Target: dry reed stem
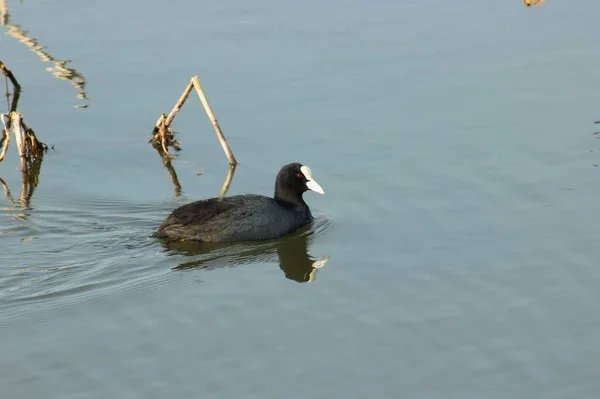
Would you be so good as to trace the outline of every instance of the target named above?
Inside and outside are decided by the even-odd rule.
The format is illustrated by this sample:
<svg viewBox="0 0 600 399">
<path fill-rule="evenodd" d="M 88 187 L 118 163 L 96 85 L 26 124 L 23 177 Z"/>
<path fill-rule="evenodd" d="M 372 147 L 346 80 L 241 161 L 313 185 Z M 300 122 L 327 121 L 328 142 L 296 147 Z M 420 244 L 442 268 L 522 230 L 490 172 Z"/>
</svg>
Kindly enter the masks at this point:
<svg viewBox="0 0 600 399">
<path fill-rule="evenodd" d="M 43 154 L 47 151 L 48 147 L 37 139 L 35 132 L 26 125 L 22 115 L 16 111 L 21 89 L 20 85 L 11 71 L 0 60 L 0 70 L 13 85 L 13 98 L 8 112 L 0 115 L 3 128 L 1 133 L 0 144 L 2 148 L 0 152 L 0 163 L 5 158 L 10 141 L 10 132 L 11 128 L 14 135 L 17 148 L 19 154 L 21 170 L 23 174 L 23 179 L 24 191 L 22 190 L 21 198 L 29 198 L 31 194 L 22 194 L 32 192 L 36 187 Z M 10 95 L 7 83 L 7 98 Z M 31 170 L 38 170 L 32 175 Z"/>
<path fill-rule="evenodd" d="M 192 89 L 194 87 L 213 126 L 223 149 L 229 161 L 230 165 L 237 165 L 237 161 L 234 156 L 222 132 L 219 124 L 216 118 L 204 91 L 197 76 L 195 76 L 189 82 L 176 104 L 168 115 L 164 114 L 158 119 L 153 130 L 153 137 L 149 140 L 155 148 L 160 148 L 162 151 L 161 155 L 171 159 L 175 157 L 168 150 L 169 145 L 178 151 L 181 149 L 178 142 L 175 139 L 175 133 L 170 127 L 173 120 L 189 96 Z"/>
<path fill-rule="evenodd" d="M 24 123 L 23 116 L 17 112 L 11 112 L 2 115 L 1 119 L 4 127 L 5 141 L 0 157 L 1 162 L 4 158 L 10 137 L 9 127 L 12 127 L 12 131 L 15 139 L 20 159 L 21 170 L 25 171 L 39 158 L 47 151 L 48 147 L 37 139 L 35 132 Z M 7 117 L 8 124 L 3 119 Z"/>
<path fill-rule="evenodd" d="M 167 149 L 170 145 L 177 151 L 181 149 L 178 143 L 174 138 L 175 134 L 170 128 L 170 125 L 177 114 L 187 99 L 193 87 L 190 82 L 171 111 L 168 115 L 164 114 L 158 119 L 155 125 L 153 138 L 149 141 L 154 143 L 155 147 L 159 143 L 162 150 L 161 155 L 170 158 L 175 158 Z"/>
<path fill-rule="evenodd" d="M 6 154 L 10 141 L 10 132 L 4 120 L 5 116 L 3 113 L 1 116 L 0 114 L 0 120 L 2 121 L 3 127 L 3 131 L 2 129 L 3 137 L 1 141 L 0 139 L 0 143 L 2 146 L 2 150 L 0 154 L 0 163 L 4 158 Z"/>
<path fill-rule="evenodd" d="M 221 129 L 208 100 L 203 90 L 197 75 L 195 76 L 191 80 L 193 84 L 209 118 L 214 128 L 218 138 L 225 153 L 231 165 L 237 165 L 237 162 L 221 130 Z"/>
<path fill-rule="evenodd" d="M 190 81 L 186 87 L 180 98 L 175 105 L 167 117 L 166 116 L 165 124 L 168 128 L 171 125 L 172 121 L 175 117 L 187 99 L 193 87 L 193 85 L 191 81 Z"/>
<path fill-rule="evenodd" d="M 177 151 L 181 150 L 178 141 L 174 139 L 175 134 L 165 123 L 167 116 L 166 114 L 162 114 L 158 120 L 153 130 L 153 137 L 149 141 L 159 152 L 161 156 L 171 158 L 176 157 L 168 152 L 168 147 L 171 146 Z"/>
<path fill-rule="evenodd" d="M 13 97 L 10 107 L 9 112 L 16 111 L 17 106 L 20 96 L 21 91 L 21 87 L 11 70 L 8 69 L 2 61 L 0 61 L 0 70 L 5 76 L 9 80 L 10 80 L 13 85 Z M 7 94 L 6 92 L 7 100 L 10 96 L 10 93 L 8 91 L 8 82 L 6 86 L 7 88 Z"/>
<path fill-rule="evenodd" d="M 0 70 L 11 82 L 17 91 L 21 91 L 21 87 L 20 85 L 16 79 L 13 74 L 5 65 L 1 60 L 0 63 Z"/>
<path fill-rule="evenodd" d="M 15 112 L 11 112 L 8 116 L 12 127 L 19 155 L 23 159 L 25 155 L 25 149 L 24 147 L 26 143 L 25 140 L 25 135 L 24 130 L 22 126 L 22 117 L 20 113 Z"/>
</svg>

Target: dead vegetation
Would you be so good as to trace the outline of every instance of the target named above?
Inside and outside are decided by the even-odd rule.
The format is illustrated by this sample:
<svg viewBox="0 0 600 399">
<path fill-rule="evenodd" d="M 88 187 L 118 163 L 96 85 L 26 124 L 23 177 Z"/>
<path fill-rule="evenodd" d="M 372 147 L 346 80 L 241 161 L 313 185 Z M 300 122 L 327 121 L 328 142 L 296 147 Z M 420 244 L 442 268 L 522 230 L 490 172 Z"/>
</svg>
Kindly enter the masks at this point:
<svg viewBox="0 0 600 399">
<path fill-rule="evenodd" d="M 23 115 L 17 111 L 18 101 L 20 97 L 21 87 L 11 70 L 6 67 L 4 63 L 0 60 L 0 69 L 5 77 L 7 90 L 6 95 L 9 109 L 8 112 L 1 114 L 0 118 L 2 125 L 2 131 L 0 134 L 0 162 L 4 160 L 11 140 L 11 131 L 14 138 L 19 155 L 20 161 L 21 171 L 25 172 L 33 166 L 37 161 L 42 159 L 48 148 L 45 144 L 39 141 L 33 129 L 32 129 L 25 124 Z M 9 91 L 8 84 L 9 80 L 13 87 L 12 93 Z"/>
<path fill-rule="evenodd" d="M 175 156 L 169 152 L 169 147 L 180 152 L 181 146 L 175 138 L 175 132 L 171 128 L 171 124 L 190 94 L 193 88 L 195 89 L 211 122 L 222 147 L 231 166 L 237 165 L 237 161 L 232 152 L 223 134 L 218 122 L 197 76 L 190 80 L 183 93 L 169 114 L 162 114 L 157 121 L 153 129 L 152 137 L 149 141 L 154 147 L 163 157 L 174 158 Z"/>
</svg>

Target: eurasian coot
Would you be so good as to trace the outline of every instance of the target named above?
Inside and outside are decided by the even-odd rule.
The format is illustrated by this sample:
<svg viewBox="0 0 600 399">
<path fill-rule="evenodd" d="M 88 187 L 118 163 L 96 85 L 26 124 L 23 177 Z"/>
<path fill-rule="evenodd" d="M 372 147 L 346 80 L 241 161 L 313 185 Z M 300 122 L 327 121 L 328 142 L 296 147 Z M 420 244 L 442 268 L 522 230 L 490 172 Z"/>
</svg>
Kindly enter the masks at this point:
<svg viewBox="0 0 600 399">
<path fill-rule="evenodd" d="M 324 195 L 323 189 L 313 178 L 310 168 L 299 163 L 292 163 L 282 167 L 277 176 L 275 183 L 274 197 L 250 194 L 202 200 L 184 205 L 174 210 L 158 228 L 154 237 L 213 242 L 252 241 L 280 237 L 293 232 L 313 220 L 309 207 L 304 201 L 302 196 L 305 191 L 311 190 Z"/>
</svg>

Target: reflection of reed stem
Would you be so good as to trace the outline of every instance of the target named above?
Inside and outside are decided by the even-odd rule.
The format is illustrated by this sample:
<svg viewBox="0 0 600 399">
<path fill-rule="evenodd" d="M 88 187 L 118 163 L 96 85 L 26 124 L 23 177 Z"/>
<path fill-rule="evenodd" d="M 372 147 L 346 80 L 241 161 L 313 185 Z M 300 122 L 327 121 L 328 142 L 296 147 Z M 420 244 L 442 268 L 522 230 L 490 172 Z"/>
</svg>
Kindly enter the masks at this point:
<svg viewBox="0 0 600 399">
<path fill-rule="evenodd" d="M 23 210 L 27 210 L 30 209 L 30 204 L 33 194 L 39 183 L 39 177 L 43 158 L 43 154 L 33 159 L 27 161 L 26 168 L 22 173 L 22 181 L 21 190 L 19 198 L 19 202 Z"/>
<path fill-rule="evenodd" d="M 231 182 L 235 172 L 236 166 L 237 165 L 230 165 L 228 169 L 228 172 L 218 197 L 224 197 L 229 189 Z"/>
<path fill-rule="evenodd" d="M 2 26 L 6 26 L 8 22 L 9 18 L 8 8 L 7 7 L 6 0 L 0 0 L 0 22 Z"/>
<path fill-rule="evenodd" d="M 22 30 L 19 25 L 10 24 L 10 15 L 7 7 L 6 0 L 0 0 L 0 21 L 2 25 L 8 27 L 7 34 L 13 37 L 30 48 L 33 52 L 37 54 L 42 61 L 47 62 L 51 62 L 54 66 L 48 69 L 54 76 L 60 79 L 70 81 L 73 86 L 79 91 L 77 97 L 84 100 L 88 99 L 86 91 L 86 87 L 87 81 L 83 74 L 73 68 L 68 68 L 67 65 L 70 61 L 56 59 L 43 50 L 45 47 L 39 44 L 37 40 L 28 36 L 26 31 Z M 76 108 L 87 108 L 87 105 L 77 105 Z"/>
<path fill-rule="evenodd" d="M 174 192 L 175 196 L 180 196 L 182 192 L 182 188 L 179 182 L 177 174 L 174 168 L 171 163 L 171 160 L 162 156 L 161 149 L 159 148 L 155 148 L 161 157 L 163 166 L 168 170 L 170 177 L 174 187 Z"/>
<path fill-rule="evenodd" d="M 14 205 L 15 203 L 15 201 L 5 181 L 1 178 L 0 179 L 0 185 L 4 186 L 3 187 L 5 197 L 9 200 L 10 203 Z"/>
<path fill-rule="evenodd" d="M 525 5 L 525 6 L 529 7 L 536 6 L 540 5 L 544 3 L 544 0 L 523 0 Z"/>
<path fill-rule="evenodd" d="M 166 157 L 162 156 L 162 152 L 160 147 L 155 147 L 155 149 L 161 157 L 163 166 L 168 170 L 170 177 L 174 187 L 174 192 L 175 196 L 180 196 L 182 193 L 182 187 L 179 182 L 177 173 L 175 169 L 172 164 L 171 159 Z M 218 195 L 220 197 L 224 197 L 228 191 L 232 181 L 235 172 L 236 166 L 234 165 L 230 165 L 226 176 L 221 189 Z"/>
<path fill-rule="evenodd" d="M 33 159 L 29 159 L 25 164 L 25 168 L 22 172 L 21 190 L 18 201 L 21 209 L 24 210 L 29 210 L 30 208 L 31 199 L 39 183 L 39 177 L 43 158 L 43 154 Z M 11 204 L 16 206 L 17 204 L 11 193 L 10 189 L 4 180 L 0 177 L 0 183 L 4 190 L 4 194 Z"/>
</svg>

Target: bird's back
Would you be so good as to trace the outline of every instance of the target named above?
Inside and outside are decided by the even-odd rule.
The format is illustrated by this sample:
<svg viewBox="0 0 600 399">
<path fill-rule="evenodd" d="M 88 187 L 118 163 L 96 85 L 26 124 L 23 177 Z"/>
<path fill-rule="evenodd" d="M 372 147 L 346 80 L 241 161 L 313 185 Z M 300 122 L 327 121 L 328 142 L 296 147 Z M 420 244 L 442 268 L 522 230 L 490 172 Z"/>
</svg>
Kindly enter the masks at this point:
<svg viewBox="0 0 600 399">
<path fill-rule="evenodd" d="M 158 229 L 156 236 L 211 242 L 243 241 L 262 240 L 281 236 L 289 233 L 312 220 L 309 210 L 289 208 L 266 196 L 250 194 L 219 198 L 214 198 L 193 202 L 182 206 L 174 210 Z"/>
</svg>

